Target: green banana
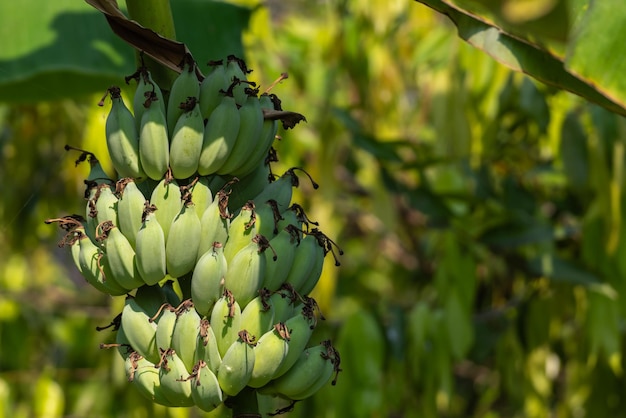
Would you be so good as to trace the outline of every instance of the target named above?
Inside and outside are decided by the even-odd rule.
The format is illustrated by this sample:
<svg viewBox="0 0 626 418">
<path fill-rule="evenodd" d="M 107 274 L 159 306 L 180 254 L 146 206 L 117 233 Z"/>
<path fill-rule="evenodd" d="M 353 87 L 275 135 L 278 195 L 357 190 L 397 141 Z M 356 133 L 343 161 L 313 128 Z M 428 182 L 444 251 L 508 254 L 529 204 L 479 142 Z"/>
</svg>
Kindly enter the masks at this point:
<svg viewBox="0 0 626 418">
<path fill-rule="evenodd" d="M 127 293 L 129 289 L 122 287 L 114 278 L 112 274 L 105 275 L 104 266 L 102 262 L 102 258 L 104 254 L 101 248 L 94 244 L 88 236 L 78 227 L 75 232 L 75 237 L 76 241 L 72 244 L 72 252 L 75 252 L 74 247 L 78 247 L 78 252 L 77 256 L 79 269 L 85 280 L 97 289 L 113 296 L 119 296 Z"/>
<path fill-rule="evenodd" d="M 340 360 L 339 353 L 330 345 L 330 341 L 328 340 L 321 343 L 324 344 L 328 344 L 329 351 L 321 356 L 326 360 L 324 364 L 324 370 L 320 373 L 318 378 L 306 389 L 301 392 L 293 393 L 290 394 L 289 398 L 293 400 L 302 400 L 308 398 L 316 393 L 331 380 L 332 375 L 336 374 L 335 379 L 332 380 L 332 385 L 336 385 L 337 376 L 341 369 L 339 368 Z M 323 357 L 327 355 L 327 358 Z"/>
<path fill-rule="evenodd" d="M 97 225 L 105 221 L 111 221 L 114 225 L 118 225 L 118 199 L 114 194 L 111 188 L 108 184 L 104 183 L 96 186 L 92 197 L 88 201 L 86 212 L 86 217 L 88 224 L 88 228 L 94 228 L 94 232 Z"/>
<path fill-rule="evenodd" d="M 212 250 L 215 242 L 219 242 L 223 246 L 229 236 L 230 220 L 230 215 L 228 212 L 228 195 L 222 188 L 216 195 L 213 201 L 204 212 L 201 218 L 201 231 L 200 242 L 198 248 L 198 261 L 203 255 Z"/>
<path fill-rule="evenodd" d="M 255 167 L 255 169 L 249 174 L 242 177 L 238 177 L 239 181 L 233 186 L 229 201 L 229 207 L 234 213 L 242 207 L 251 197 L 256 196 L 263 191 L 263 189 L 270 184 L 269 179 L 272 177 L 269 163 L 264 162 Z"/>
<path fill-rule="evenodd" d="M 270 292 L 266 289 L 261 289 L 258 296 L 251 300 L 242 311 L 240 328 L 247 330 L 250 335 L 257 339 L 270 330 L 274 323 L 274 308 L 270 300 Z"/>
<path fill-rule="evenodd" d="M 200 317 L 194 308 L 194 304 L 190 299 L 183 302 L 176 312 L 177 317 L 171 340 L 171 346 L 176 352 L 184 364 L 190 374 L 194 366 L 196 346 L 195 343 L 198 337 L 200 329 Z"/>
<path fill-rule="evenodd" d="M 137 288 L 145 284 L 138 272 L 135 261 L 136 255 L 130 243 L 117 227 L 114 226 L 111 221 L 106 221 L 98 225 L 96 233 L 96 240 L 103 242 L 104 254 L 102 260 L 110 269 L 112 275 L 117 283 L 129 290 Z"/>
<path fill-rule="evenodd" d="M 223 399 L 223 394 L 216 376 L 204 361 L 200 360 L 194 367 L 192 375 L 191 392 L 194 402 L 201 410 L 208 412 L 212 411 L 222 403 Z"/>
<path fill-rule="evenodd" d="M 166 264 L 168 273 L 170 276 L 178 278 L 192 271 L 196 263 L 201 233 L 201 223 L 193 206 L 190 193 L 184 197 L 184 203 L 179 213 L 172 222 L 166 244 Z"/>
<path fill-rule="evenodd" d="M 319 345 L 308 348 L 301 352 L 298 359 L 289 370 L 289 371 L 272 383 L 272 387 L 279 394 L 287 398 L 296 400 L 303 399 L 308 395 L 312 395 L 315 391 L 311 392 L 311 387 L 319 388 L 330 380 L 335 366 L 335 351 L 328 340 Z M 315 384 L 321 381 L 321 385 Z"/>
<path fill-rule="evenodd" d="M 155 211 L 157 210 L 155 206 L 145 202 L 145 209 L 142 217 L 143 221 L 142 225 L 137 234 L 136 243 L 136 264 L 138 272 L 145 283 L 149 285 L 153 285 L 161 281 L 166 275 L 166 258 L 165 239 L 163 231 L 157 219 Z"/>
<path fill-rule="evenodd" d="M 255 226 L 258 233 L 267 237 L 271 240 L 276 235 L 279 233 L 278 224 L 283 218 L 278 208 L 277 202 L 271 199 L 264 202 L 254 202 L 255 207 L 256 221 Z"/>
<path fill-rule="evenodd" d="M 256 90 L 246 89 L 248 97 L 239 109 L 240 119 L 239 130 L 231 151 L 221 167 L 217 171 L 218 174 L 231 174 L 236 172 L 250 157 L 250 151 L 254 149 L 259 144 L 263 123 L 263 114 Z"/>
<path fill-rule="evenodd" d="M 155 339 L 157 348 L 160 352 L 164 351 L 172 347 L 172 337 L 177 319 L 176 308 L 168 303 L 164 303 L 158 313 L 160 317 L 157 322 L 157 326 Z M 150 318 L 151 322 L 154 322 L 156 318 Z"/>
<path fill-rule="evenodd" d="M 264 202 L 271 199 L 276 201 L 278 208 L 281 213 L 289 207 L 292 196 L 292 188 L 299 186 L 299 180 L 295 172 L 296 169 L 303 171 L 310 179 L 315 190 L 319 187 L 305 171 L 296 167 L 288 169 L 281 177 L 271 183 L 260 193 L 253 199 L 256 202 Z"/>
<path fill-rule="evenodd" d="M 182 207 L 182 198 L 179 186 L 178 184 L 168 172 L 165 178 L 160 181 L 153 191 L 149 202 L 157 208 L 156 215 L 159 225 L 162 227 L 166 243 L 171 225 L 174 219 L 179 213 Z"/>
<path fill-rule="evenodd" d="M 227 263 L 223 253 L 223 247 L 221 243 L 215 242 L 212 249 L 208 251 L 199 259 L 194 268 L 191 283 L 191 294 L 196 310 L 202 315 L 210 315 L 212 309 L 215 303 L 223 293 L 223 282 L 227 269 Z"/>
<path fill-rule="evenodd" d="M 237 338 L 241 323 L 241 310 L 240 306 L 229 290 L 225 290 L 223 295 L 217 300 L 211 312 L 210 323 L 215 335 L 220 356 L 224 356 L 227 350 Z"/>
<path fill-rule="evenodd" d="M 224 393 L 231 396 L 237 395 L 248 383 L 252 375 L 255 361 L 255 353 L 253 347 L 253 338 L 248 334 L 246 330 L 243 330 L 238 333 L 238 339 L 231 345 L 223 356 L 222 361 L 217 373 L 217 379 Z"/>
<path fill-rule="evenodd" d="M 126 299 L 121 318 L 121 327 L 132 348 L 152 363 L 158 363 L 160 355 L 156 343 L 156 337 L 157 325 L 149 320 L 154 313 L 147 312 L 136 302 L 134 297 L 128 296 Z"/>
<path fill-rule="evenodd" d="M 255 205 L 252 201 L 248 201 L 241 209 L 238 215 L 231 219 L 228 231 L 228 238 L 225 243 L 224 250 L 224 255 L 229 263 L 238 252 L 250 243 L 251 239 L 257 234 L 256 225 Z"/>
<path fill-rule="evenodd" d="M 204 132 L 204 122 L 196 98 L 191 97 L 180 106 L 184 111 L 177 120 L 171 138 L 169 155 L 170 161 L 170 166 L 174 177 L 178 179 L 185 179 L 192 176 L 198 169 L 199 158 L 202 148 Z"/>
<path fill-rule="evenodd" d="M 305 302 L 295 315 L 284 322 L 289 332 L 289 351 L 283 362 L 276 372 L 273 378 L 278 378 L 287 372 L 294 364 L 306 346 L 316 326 L 317 320 L 315 316 L 313 302 L 309 299 L 305 299 Z"/>
<path fill-rule="evenodd" d="M 255 354 L 255 362 L 250 380 L 247 385 L 254 388 L 260 388 L 266 385 L 274 376 L 286 357 L 289 351 L 289 346 L 288 341 L 289 337 L 289 333 L 284 323 L 279 322 L 269 331 L 268 331 L 259 338 L 254 348 Z"/>
<path fill-rule="evenodd" d="M 262 125 L 257 143 L 249 153 L 247 160 L 237 169 L 232 171 L 233 175 L 241 177 L 246 176 L 254 171 L 257 167 L 263 163 L 276 137 L 278 126 L 278 120 L 264 119 Z M 270 95 L 263 93 L 259 99 L 261 110 L 265 109 L 270 110 L 282 110 L 280 106 L 280 101 L 274 94 Z"/>
<path fill-rule="evenodd" d="M 263 282 L 266 269 L 266 260 L 263 253 L 269 246 L 267 239 L 260 235 L 256 235 L 247 246 L 243 248 L 234 256 L 229 264 L 224 280 L 224 287 L 232 292 L 234 297 L 243 309 L 251 300 L 257 296 Z"/>
<path fill-rule="evenodd" d="M 200 110 L 204 119 L 208 119 L 213 111 L 219 104 L 223 96 L 222 91 L 228 90 L 229 83 L 226 78 L 225 67 L 222 60 L 218 61 L 208 63 L 213 67 L 211 72 L 205 77 L 200 86 Z"/>
<path fill-rule="evenodd" d="M 315 235 L 310 233 L 305 235 L 296 248 L 295 251 L 293 262 L 285 280 L 285 282 L 291 284 L 296 291 L 302 287 L 312 271 L 316 262 L 316 259 L 320 253 L 323 259 L 324 253 L 324 249 Z"/>
<path fill-rule="evenodd" d="M 115 169 L 120 177 L 146 178 L 146 176 L 141 166 L 139 154 L 139 140 L 134 118 L 132 113 L 125 105 L 121 96 L 121 89 L 115 86 L 108 89 L 112 102 L 112 106 L 105 123 L 105 133 L 107 146 L 111 160 Z"/>
<path fill-rule="evenodd" d="M 155 93 L 150 94 L 145 102 L 141 107 L 145 108 L 139 121 L 139 153 L 142 167 L 148 177 L 157 181 L 161 179 L 167 171 L 170 159 L 169 142 L 168 132 L 166 118 L 164 109 L 159 105 L 163 103 Z"/>
<path fill-rule="evenodd" d="M 299 297 L 290 285 L 283 284 L 280 289 L 272 293 L 270 297 L 270 302 L 274 308 L 274 322 L 277 323 L 286 321 L 294 315 L 295 302 L 299 299 Z"/>
<path fill-rule="evenodd" d="M 191 393 L 191 382 L 188 378 L 188 374 L 184 364 L 174 350 L 170 348 L 163 353 L 159 367 L 159 379 L 163 394 L 173 405 L 178 407 L 193 406 L 194 402 Z"/>
<path fill-rule="evenodd" d="M 116 316 L 117 324 L 116 339 L 114 344 L 101 344 L 100 347 L 103 348 L 116 347 L 121 357 L 125 360 L 133 353 L 140 357 L 138 353 L 132 349 L 129 341 L 120 325 L 121 323 L 121 313 L 118 319 Z"/>
<path fill-rule="evenodd" d="M 240 114 L 232 94 L 232 85 L 226 93 L 219 104 L 211 114 L 205 127 L 201 153 L 199 158 L 198 173 L 202 176 L 216 173 L 221 167 L 228 157 L 235 143 L 240 127 Z"/>
<path fill-rule="evenodd" d="M 208 319 L 204 317 L 200 322 L 200 331 L 196 343 L 196 356 L 194 361 L 196 364 L 200 361 L 204 361 L 213 372 L 216 373 L 221 363 L 221 356 L 217 344 L 217 339 Z"/>
<path fill-rule="evenodd" d="M 199 219 L 201 219 L 205 211 L 209 207 L 213 200 L 213 194 L 211 189 L 209 186 L 209 181 L 208 177 L 197 177 L 190 185 L 191 194 L 191 198 L 194 203 L 194 206 Z"/>
<path fill-rule="evenodd" d="M 127 83 L 131 78 L 135 78 L 137 82 L 137 87 L 133 99 L 133 110 L 137 131 L 140 132 L 143 115 L 150 105 L 155 102 L 163 115 L 166 113 L 165 103 L 161 89 L 153 80 L 149 71 L 145 66 L 142 66 L 132 75 L 126 78 Z M 165 119 L 163 125 L 165 127 Z"/>
<path fill-rule="evenodd" d="M 196 65 L 190 55 L 185 57 L 185 61 L 181 72 L 172 84 L 166 109 L 166 117 L 169 137 L 172 138 L 177 121 L 184 112 L 180 105 L 184 103 L 191 97 L 199 100 L 200 86 L 196 73 Z"/>
<path fill-rule="evenodd" d="M 247 73 L 250 72 L 243 60 L 233 55 L 228 55 L 225 70 L 225 77 L 229 86 L 231 83 L 234 85 L 233 94 L 237 104 L 242 106 L 245 101 L 247 96 L 245 90 L 248 85 L 255 86 L 255 83 L 247 82 Z"/>
<path fill-rule="evenodd" d="M 163 395 L 161 388 L 158 370 L 155 368 L 154 364 L 142 357 L 136 351 L 125 359 L 125 366 L 126 374 L 129 380 L 138 390 L 145 397 L 158 404 L 166 406 L 175 406 Z"/>
<path fill-rule="evenodd" d="M 320 278 L 323 269 L 325 256 L 329 250 L 329 247 L 331 242 L 320 230 L 314 229 L 308 234 L 313 236 L 317 239 L 319 246 L 314 246 L 315 250 L 311 255 L 314 260 L 308 274 L 300 286 L 295 290 L 302 295 L 308 295 L 316 286 Z M 335 259 L 337 266 L 340 263 Z"/>
<path fill-rule="evenodd" d="M 277 291 L 286 280 L 291 270 L 297 249 L 300 243 L 299 232 L 293 225 L 289 225 L 277 235 L 271 239 L 269 243 L 277 255 L 275 260 L 271 252 L 265 252 L 266 264 L 266 269 L 265 278 L 262 286 L 271 291 Z"/>
<path fill-rule="evenodd" d="M 146 200 L 143 194 L 137 187 L 135 181 L 131 178 L 125 178 L 117 181 L 116 193 L 120 196 L 117 205 L 117 225 L 121 231 L 128 240 L 133 248 L 136 248 L 136 237 L 142 225 L 143 212 L 145 206 Z"/>
</svg>

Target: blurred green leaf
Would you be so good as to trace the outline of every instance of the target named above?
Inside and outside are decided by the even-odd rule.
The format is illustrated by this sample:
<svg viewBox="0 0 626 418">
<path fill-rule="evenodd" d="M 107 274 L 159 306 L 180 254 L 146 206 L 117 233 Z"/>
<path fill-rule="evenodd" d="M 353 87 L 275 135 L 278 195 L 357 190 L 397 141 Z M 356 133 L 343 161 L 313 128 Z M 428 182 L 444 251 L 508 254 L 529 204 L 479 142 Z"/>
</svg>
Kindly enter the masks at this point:
<svg viewBox="0 0 626 418">
<path fill-rule="evenodd" d="M 449 18 L 457 28 L 459 36 L 472 45 L 486 52 L 499 62 L 516 71 L 523 72 L 549 85 L 572 92 L 604 107 L 613 112 L 626 115 L 626 82 L 621 75 L 624 73 L 621 60 L 614 58 L 620 56 L 620 50 L 624 48 L 620 35 L 625 29 L 623 23 L 626 18 L 626 11 L 621 5 L 621 0 L 605 0 L 601 5 L 597 2 L 581 1 L 576 4 L 576 23 L 568 33 L 567 55 L 564 48 L 560 48 L 563 52 L 559 54 L 553 49 L 549 52 L 545 47 L 544 39 L 530 39 L 529 33 L 513 34 L 480 13 L 486 9 L 475 10 L 476 3 L 435 0 L 417 0 Z M 496 5 L 490 4 L 488 10 L 497 10 Z M 568 10 L 561 7 L 561 13 L 565 14 Z"/>
<path fill-rule="evenodd" d="M 42 3 L 36 0 L 26 0 L 22 2 L 1 2 L 0 7 L 0 37 L 11 40 L 0 51 L 0 101 L 15 102 L 30 102 L 63 98 L 75 98 L 102 91 L 112 84 L 120 84 L 125 76 L 131 74 L 136 68 L 134 50 L 113 34 L 102 14 L 83 1 L 63 0 Z M 186 43 L 201 67 L 209 60 L 232 54 L 243 56 L 241 34 L 248 23 L 250 9 L 215 1 L 180 0 L 171 3 L 179 40 Z M 28 16 L 28 19 L 18 19 L 17 16 Z"/>
</svg>

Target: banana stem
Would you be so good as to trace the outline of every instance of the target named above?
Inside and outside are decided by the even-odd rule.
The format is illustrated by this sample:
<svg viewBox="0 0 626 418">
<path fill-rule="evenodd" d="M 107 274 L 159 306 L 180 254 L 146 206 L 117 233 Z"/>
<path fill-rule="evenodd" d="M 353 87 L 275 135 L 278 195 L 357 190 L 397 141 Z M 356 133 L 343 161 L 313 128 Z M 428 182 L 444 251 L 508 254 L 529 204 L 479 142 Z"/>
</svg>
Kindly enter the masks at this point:
<svg viewBox="0 0 626 418">
<path fill-rule="evenodd" d="M 246 386 L 240 393 L 230 400 L 230 405 L 233 410 L 232 418 L 261 418 L 261 414 L 259 412 L 257 397 L 255 389 Z"/>
<path fill-rule="evenodd" d="M 169 0 L 154 0 L 147 2 L 144 0 L 126 0 L 127 9 L 130 19 L 134 20 L 145 27 L 151 29 L 160 35 L 169 39 L 176 40 L 176 36 L 174 22 Z M 136 52 L 136 60 L 139 66 L 143 62 L 150 71 L 153 78 L 158 85 L 168 90 L 176 77 L 177 73 L 163 66 L 148 56 L 141 57 L 139 51 Z"/>
</svg>

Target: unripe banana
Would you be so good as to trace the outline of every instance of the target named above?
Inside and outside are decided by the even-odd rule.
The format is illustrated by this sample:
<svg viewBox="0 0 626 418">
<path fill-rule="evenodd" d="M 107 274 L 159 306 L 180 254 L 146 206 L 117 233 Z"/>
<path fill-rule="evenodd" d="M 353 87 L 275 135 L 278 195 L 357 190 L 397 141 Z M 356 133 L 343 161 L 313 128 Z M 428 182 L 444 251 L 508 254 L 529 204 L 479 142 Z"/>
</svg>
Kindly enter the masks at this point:
<svg viewBox="0 0 626 418">
<path fill-rule="evenodd" d="M 165 239 L 163 231 L 156 217 L 156 206 L 150 205 L 146 202 L 143 217 L 143 224 L 137 234 L 136 243 L 136 264 L 138 272 L 145 283 L 149 285 L 153 285 L 161 281 L 166 275 L 166 260 Z"/>
<path fill-rule="evenodd" d="M 232 96 L 232 89 L 229 89 L 227 93 L 219 104 L 211 114 L 207 122 L 204 133 L 202 148 L 199 160 L 198 173 L 202 176 L 216 173 L 221 167 L 228 157 L 237 138 L 237 134 L 240 128 L 240 115 L 235 100 Z"/>
<path fill-rule="evenodd" d="M 210 319 L 210 324 L 213 329 L 217 343 L 219 354 L 223 357 L 230 346 L 235 342 L 238 337 L 238 333 L 241 329 L 241 308 L 229 290 L 225 290 L 223 296 L 218 299 L 213 308 Z"/>
<path fill-rule="evenodd" d="M 254 171 L 257 167 L 263 163 L 273 143 L 277 133 L 278 127 L 278 120 L 264 119 L 262 125 L 258 141 L 252 150 L 251 150 L 247 159 L 238 169 L 232 171 L 233 175 L 240 177 L 246 176 Z M 282 110 L 280 107 L 280 100 L 274 95 L 262 94 L 259 99 L 261 109 L 276 110 Z"/>
<path fill-rule="evenodd" d="M 201 224 L 189 195 L 184 197 L 185 201 L 180 212 L 173 221 L 170 228 L 169 235 L 166 241 L 166 262 L 168 274 L 173 277 L 178 278 L 192 271 L 196 263 L 199 245 L 200 244 Z"/>
<path fill-rule="evenodd" d="M 111 221 L 114 225 L 118 226 L 118 199 L 114 194 L 111 188 L 108 184 L 104 183 L 96 186 L 91 197 L 88 201 L 86 211 L 86 217 L 88 224 L 87 228 L 94 228 L 99 224 L 105 221 Z"/>
<path fill-rule="evenodd" d="M 264 202 L 271 199 L 276 201 L 278 208 L 281 213 L 289 207 L 292 196 L 292 188 L 299 186 L 299 180 L 295 173 L 296 167 L 294 167 L 286 171 L 283 175 L 273 182 L 269 184 L 266 188 L 253 199 L 256 202 Z M 317 189 L 319 186 L 311 179 L 314 188 Z M 303 171 L 307 175 L 309 174 Z"/>
<path fill-rule="evenodd" d="M 342 369 L 339 369 L 338 357 L 338 353 L 334 360 L 332 356 L 324 362 L 323 370 L 319 374 L 319 376 L 308 388 L 301 392 L 289 394 L 289 398 L 293 400 L 302 400 L 312 396 L 330 381 L 333 374 L 337 374 Z M 332 382 L 333 386 L 336 382 L 336 377 Z"/>
<path fill-rule="evenodd" d="M 256 225 L 256 220 L 255 207 L 253 202 L 249 200 L 241 209 L 238 215 L 231 219 L 228 231 L 228 238 L 225 243 L 224 250 L 224 254 L 228 263 L 230 264 L 234 256 L 242 249 L 248 245 L 253 237 L 257 234 Z"/>
<path fill-rule="evenodd" d="M 198 261 L 194 268 L 191 283 L 191 295 L 196 309 L 202 316 L 209 316 L 215 303 L 223 293 L 223 283 L 227 268 L 227 263 L 223 253 L 223 247 L 221 243 L 216 242 L 211 249 L 204 254 Z"/>
<path fill-rule="evenodd" d="M 178 183 L 168 174 L 154 189 L 149 202 L 156 207 L 157 211 L 155 212 L 158 222 L 162 228 L 166 242 L 169 234 L 170 227 L 174 219 L 180 212 L 183 204 L 180 189 Z"/>
<path fill-rule="evenodd" d="M 192 398 L 197 406 L 204 411 L 208 412 L 212 411 L 222 403 L 223 399 L 223 394 L 216 376 L 204 361 L 200 361 L 195 366 L 192 374 L 193 378 L 191 382 Z"/>
<path fill-rule="evenodd" d="M 263 283 L 266 269 L 266 260 L 263 253 L 269 246 L 267 239 L 260 235 L 256 235 L 247 246 L 241 249 L 233 258 L 228 267 L 224 280 L 224 287 L 232 292 L 234 297 L 243 309 L 250 301 L 256 297 Z"/>
<path fill-rule="evenodd" d="M 97 232 L 97 240 L 102 241 L 105 254 L 102 261 L 108 266 L 115 281 L 125 288 L 131 290 L 139 287 L 145 284 L 137 270 L 135 261 L 136 255 L 130 243 L 117 227 L 114 226 L 111 221 L 106 221 L 98 225 Z"/>
<path fill-rule="evenodd" d="M 88 236 L 77 229 L 77 243 L 72 245 L 72 247 L 78 245 L 78 261 L 81 273 L 88 283 L 89 283 L 97 289 L 113 296 L 118 296 L 127 293 L 129 289 L 122 287 L 114 278 L 112 274 L 105 275 L 105 268 L 102 262 L 104 254 L 101 248 L 95 245 Z"/>
<path fill-rule="evenodd" d="M 156 345 L 156 337 L 157 325 L 149 320 L 154 313 L 149 313 L 143 310 L 140 305 L 136 302 L 134 297 L 128 296 L 122 312 L 121 325 L 128 340 L 133 349 L 152 363 L 158 363 L 160 356 L 159 351 Z"/>
<path fill-rule="evenodd" d="M 222 61 L 216 61 L 218 62 L 209 63 L 209 65 L 214 65 L 212 71 L 205 77 L 200 86 L 200 110 L 204 119 L 208 119 L 213 111 L 219 104 L 223 96 L 222 92 L 228 89 L 229 83 L 226 78 L 225 67 Z"/>
<path fill-rule="evenodd" d="M 155 365 L 135 352 L 125 359 L 125 368 L 128 379 L 138 390 L 145 397 L 158 404 L 166 406 L 175 406 L 163 395 L 161 388 L 158 370 L 155 367 Z"/>
<path fill-rule="evenodd" d="M 227 208 L 228 202 L 228 194 L 221 189 L 216 195 L 214 200 L 204 212 L 201 218 L 201 232 L 200 241 L 198 249 L 198 261 L 206 253 L 212 250 L 215 242 L 219 242 L 223 245 L 228 238 L 230 225 L 230 215 Z"/>
<path fill-rule="evenodd" d="M 200 317 L 194 308 L 194 303 L 190 299 L 183 302 L 176 312 L 177 318 L 171 341 L 171 346 L 176 352 L 184 364 L 188 372 L 191 373 L 195 361 L 196 343 L 200 329 Z"/>
<path fill-rule="evenodd" d="M 127 78 L 127 83 L 131 77 L 137 79 L 137 87 L 133 99 L 133 110 L 137 129 L 140 133 L 143 115 L 152 103 L 156 104 L 164 116 L 166 111 L 165 104 L 162 92 L 158 85 L 153 80 L 149 71 L 146 67 L 140 67 L 134 75 Z M 163 126 L 165 126 L 165 118 L 163 121 Z"/>
<path fill-rule="evenodd" d="M 288 341 L 289 337 L 288 331 L 284 323 L 277 323 L 272 329 L 261 336 L 258 340 L 254 348 L 255 354 L 255 362 L 251 378 L 248 384 L 250 387 L 259 388 L 267 384 L 273 377 L 287 356 L 289 349 Z"/>
<path fill-rule="evenodd" d="M 170 146 L 170 165 L 174 177 L 180 179 L 185 179 L 192 176 L 198 169 L 198 164 L 203 142 L 204 130 L 204 122 L 197 101 L 194 97 L 190 97 L 186 102 L 180 105 L 184 111 L 177 120 L 172 134 Z"/>
<path fill-rule="evenodd" d="M 296 248 L 293 262 L 285 280 L 285 282 L 291 284 L 295 290 L 301 289 L 308 277 L 309 277 L 316 262 L 316 259 L 321 252 L 322 259 L 324 255 L 324 249 L 319 242 L 315 235 L 307 233 Z"/>
<path fill-rule="evenodd" d="M 246 89 L 248 96 L 245 101 L 239 109 L 240 119 L 240 125 L 239 130 L 231 151 L 221 167 L 217 171 L 218 174 L 234 174 L 249 159 L 251 150 L 258 146 L 263 124 L 263 114 L 260 103 L 255 90 Z"/>
<path fill-rule="evenodd" d="M 234 84 L 233 94 L 237 104 L 242 105 L 245 101 L 247 96 L 245 89 L 250 85 L 254 86 L 254 83 L 247 82 L 247 73 L 250 72 L 243 60 L 233 55 L 228 55 L 225 71 L 225 76 L 229 85 Z"/>
<path fill-rule="evenodd" d="M 189 97 L 194 97 L 196 100 L 199 99 L 200 85 L 196 75 L 196 64 L 190 56 L 187 56 L 182 71 L 174 81 L 171 88 L 167 106 L 166 116 L 169 138 L 173 136 L 175 126 L 178 120 L 184 111 L 179 105 L 186 102 Z"/>
<path fill-rule="evenodd" d="M 334 363 L 335 359 L 334 350 L 328 341 L 321 344 L 308 348 L 301 353 L 298 359 L 289 371 L 272 383 L 273 388 L 281 395 L 290 399 L 304 399 L 308 394 L 312 395 L 316 391 L 311 392 L 311 387 L 319 388 L 329 381 L 334 369 Z M 320 381 L 322 385 L 315 384 Z"/>
<path fill-rule="evenodd" d="M 208 177 L 199 177 L 192 182 L 190 190 L 191 190 L 191 198 L 194 203 L 194 206 L 199 219 L 201 219 L 205 211 L 209 207 L 213 200 L 213 196 L 211 188 L 209 186 L 209 181 Z"/>
<path fill-rule="evenodd" d="M 284 284 L 280 289 L 272 294 L 270 298 L 270 302 L 274 308 L 274 322 L 277 323 L 286 321 L 294 315 L 295 302 L 300 298 L 295 292 L 291 286 Z"/>
<path fill-rule="evenodd" d="M 320 236 L 314 234 L 318 241 L 319 245 L 315 247 L 315 252 L 311 255 L 314 261 L 308 274 L 299 288 L 295 290 L 302 295 L 308 295 L 316 286 L 320 278 L 323 268 L 325 256 L 327 251 L 325 247 L 324 235 Z"/>
<path fill-rule="evenodd" d="M 217 340 L 213 330 L 207 318 L 203 318 L 200 322 L 200 330 L 196 344 L 196 354 L 195 361 L 196 365 L 200 361 L 205 362 L 212 371 L 216 374 L 221 362 L 221 356 L 218 349 Z"/>
<path fill-rule="evenodd" d="M 162 306 L 159 318 L 157 324 L 156 337 L 156 345 L 159 352 L 164 351 L 172 347 L 172 337 L 177 319 L 176 308 L 167 303 Z M 150 319 L 154 322 L 154 317 Z"/>
<path fill-rule="evenodd" d="M 265 254 L 267 268 L 266 269 L 265 278 L 263 283 L 263 287 L 271 291 L 275 291 L 279 289 L 286 280 L 291 270 L 297 249 L 300 242 L 299 231 L 293 225 L 289 225 L 277 235 L 271 239 L 269 243 L 276 254 L 276 258 L 273 257 L 273 253 L 266 251 Z"/>
<path fill-rule="evenodd" d="M 270 299 L 270 292 L 266 289 L 261 289 L 258 296 L 251 300 L 242 311 L 241 322 L 241 328 L 247 330 L 250 335 L 257 339 L 270 330 L 271 330 L 274 323 L 274 309 Z"/>
<path fill-rule="evenodd" d="M 277 378 L 286 373 L 294 364 L 308 343 L 311 336 L 316 325 L 316 320 L 312 304 L 308 302 L 293 316 L 284 322 L 289 332 L 289 351 L 284 361 L 278 369 L 274 377 Z"/>
<path fill-rule="evenodd" d="M 118 181 L 116 191 L 120 197 L 117 206 L 117 215 L 118 221 L 117 225 L 121 231 L 128 240 L 133 248 L 136 248 L 136 237 L 142 225 L 143 212 L 146 200 L 142 192 L 138 189 L 134 180 L 130 178 L 126 178 Z"/>
<path fill-rule="evenodd" d="M 105 133 L 108 151 L 113 165 L 119 176 L 122 177 L 145 178 L 145 173 L 140 165 L 138 131 L 132 114 L 123 101 L 119 87 L 110 87 L 109 91 L 112 101 L 112 106 L 105 123 Z"/>
<path fill-rule="evenodd" d="M 195 405 L 191 393 L 191 382 L 188 378 L 189 375 L 186 370 L 185 365 L 173 349 L 169 349 L 162 355 L 159 371 L 160 382 L 163 394 L 174 406 L 181 407 Z"/>
<path fill-rule="evenodd" d="M 283 218 L 278 208 L 277 202 L 271 199 L 264 202 L 258 201 L 254 202 L 255 208 L 256 221 L 255 226 L 258 233 L 265 236 L 270 240 L 279 233 L 278 224 Z"/>
<path fill-rule="evenodd" d="M 152 93 L 141 107 L 145 108 L 139 121 L 140 125 L 139 130 L 139 151 L 142 168 L 146 173 L 148 177 L 158 181 L 165 175 L 169 165 L 169 139 L 165 112 L 162 108 L 162 98 L 158 99 L 156 95 Z"/>
<path fill-rule="evenodd" d="M 218 381 L 224 393 L 231 396 L 237 395 L 248 383 L 252 375 L 255 361 L 255 353 L 253 347 L 253 340 L 247 331 L 243 330 L 238 333 L 238 338 L 228 349 L 222 359 L 217 375 Z"/>
<path fill-rule="evenodd" d="M 134 353 L 139 357 L 143 358 L 134 350 L 133 350 L 127 337 L 123 329 L 120 325 L 121 323 L 121 315 L 120 313 L 117 327 L 115 344 L 107 345 L 101 344 L 100 348 L 106 348 L 115 346 L 118 352 L 123 359 L 127 360 L 130 355 Z"/>
<path fill-rule="evenodd" d="M 94 217 L 90 216 L 90 212 L 95 209 L 95 195 L 98 191 L 99 184 L 112 184 L 114 183 L 103 170 L 100 163 L 93 153 L 67 145 L 65 147 L 66 151 L 73 150 L 81 152 L 80 157 L 74 162 L 77 165 L 86 160 L 90 163 L 90 170 L 87 179 L 84 181 L 86 188 L 84 196 L 87 201 L 87 205 L 85 217 L 86 221 L 85 225 L 85 232 L 91 240 L 95 242 L 95 228 L 97 224 L 94 211 Z M 93 205 L 89 205 L 91 201 Z"/>
<path fill-rule="evenodd" d="M 238 210 L 249 200 L 263 191 L 270 183 L 269 179 L 273 178 L 271 174 L 270 165 L 264 161 L 263 163 L 258 165 L 250 174 L 242 177 L 238 177 L 239 181 L 233 186 L 232 191 L 229 197 L 229 207 L 233 213 Z"/>
</svg>

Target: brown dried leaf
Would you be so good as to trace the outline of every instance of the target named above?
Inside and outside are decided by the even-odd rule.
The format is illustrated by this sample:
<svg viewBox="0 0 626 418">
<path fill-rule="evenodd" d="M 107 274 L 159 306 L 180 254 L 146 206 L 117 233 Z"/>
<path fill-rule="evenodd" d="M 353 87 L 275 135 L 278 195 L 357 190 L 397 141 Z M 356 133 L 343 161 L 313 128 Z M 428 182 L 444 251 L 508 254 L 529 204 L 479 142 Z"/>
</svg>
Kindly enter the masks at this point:
<svg viewBox="0 0 626 418">
<path fill-rule="evenodd" d="M 128 19 L 120 10 L 115 0 L 84 0 L 89 4 L 104 14 L 113 32 L 126 42 L 138 50 L 142 51 L 164 66 L 179 73 L 181 72 L 182 64 L 186 57 L 192 57 L 191 53 L 185 44 L 163 37 L 152 30 L 144 27 L 134 21 Z M 198 78 L 203 78 L 200 73 Z"/>
<path fill-rule="evenodd" d="M 284 129 L 294 128 L 296 124 L 302 121 L 306 121 L 305 116 L 299 113 L 291 111 L 275 110 L 267 109 L 263 109 L 264 119 L 271 120 L 281 120 Z"/>
</svg>

